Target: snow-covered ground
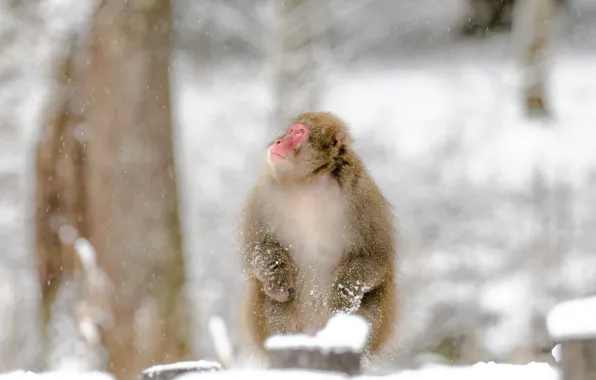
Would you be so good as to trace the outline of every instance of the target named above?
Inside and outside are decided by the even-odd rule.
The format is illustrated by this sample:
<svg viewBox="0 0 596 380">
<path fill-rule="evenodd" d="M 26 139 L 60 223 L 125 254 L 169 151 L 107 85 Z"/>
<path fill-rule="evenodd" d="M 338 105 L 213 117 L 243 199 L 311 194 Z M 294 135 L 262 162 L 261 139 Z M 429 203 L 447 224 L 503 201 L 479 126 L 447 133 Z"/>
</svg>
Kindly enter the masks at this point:
<svg viewBox="0 0 596 380">
<path fill-rule="evenodd" d="M 559 380 L 559 375 L 557 370 L 543 363 L 532 363 L 523 366 L 489 363 L 479 363 L 473 366 L 452 367 L 436 366 L 414 371 L 404 371 L 396 374 L 384 376 L 369 376 L 365 375 L 348 377 L 352 379 L 365 380 L 379 379 L 388 380 L 475 380 L 479 379 L 488 380 L 499 380 L 505 378 L 512 380 L 524 379 L 547 380 Z M 241 379 L 250 380 L 254 379 L 263 380 L 272 379 L 301 380 L 305 379 L 314 380 L 339 380 L 349 378 L 338 373 L 300 370 L 230 370 L 232 371 L 191 373 L 178 376 L 175 380 L 234 380 Z M 84 380 L 113 380 L 113 377 L 108 374 L 97 372 L 58 372 L 38 374 L 23 371 L 11 372 L 13 373 L 0 374 L 0 380 L 67 380 L 71 379 Z"/>
<path fill-rule="evenodd" d="M 559 375 L 557 370 L 543 363 L 531 363 L 523 366 L 515 365 L 488 363 L 479 363 L 472 366 L 451 367 L 441 366 L 433 366 L 413 371 L 403 371 L 395 374 L 383 376 L 353 376 L 349 379 L 370 380 L 374 379 L 393 380 L 475 380 L 479 379 L 488 380 L 499 380 L 505 378 L 512 380 L 522 379 L 549 380 L 559 380 Z M 282 378 L 289 380 L 309 379 L 338 380 L 348 378 L 337 373 L 294 370 L 290 371 L 286 370 L 236 370 L 223 372 L 213 372 L 202 374 L 187 374 L 179 377 L 178 380 L 214 380 L 257 379 L 261 380 Z"/>
</svg>

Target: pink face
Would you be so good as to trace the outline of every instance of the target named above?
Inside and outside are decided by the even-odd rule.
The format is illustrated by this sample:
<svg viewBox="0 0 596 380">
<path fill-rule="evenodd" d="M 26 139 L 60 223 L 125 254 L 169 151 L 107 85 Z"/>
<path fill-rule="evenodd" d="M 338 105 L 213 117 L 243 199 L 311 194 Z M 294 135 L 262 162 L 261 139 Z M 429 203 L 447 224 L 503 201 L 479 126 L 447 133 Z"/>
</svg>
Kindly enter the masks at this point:
<svg viewBox="0 0 596 380">
<path fill-rule="evenodd" d="M 290 127 L 287 133 L 272 144 L 269 149 L 269 160 L 271 163 L 275 163 L 289 159 L 295 149 L 308 139 L 309 133 L 309 129 L 306 125 L 300 124 L 295 124 Z"/>
</svg>

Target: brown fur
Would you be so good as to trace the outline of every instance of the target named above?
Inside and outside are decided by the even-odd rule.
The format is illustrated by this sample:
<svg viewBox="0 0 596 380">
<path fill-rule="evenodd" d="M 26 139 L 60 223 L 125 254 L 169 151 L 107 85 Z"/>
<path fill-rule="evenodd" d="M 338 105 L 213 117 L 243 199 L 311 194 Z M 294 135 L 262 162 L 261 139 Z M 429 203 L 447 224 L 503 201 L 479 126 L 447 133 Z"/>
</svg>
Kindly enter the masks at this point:
<svg viewBox="0 0 596 380">
<path fill-rule="evenodd" d="M 397 316 L 396 247 L 396 234 L 394 220 L 390 206 L 365 168 L 363 163 L 351 147 L 351 136 L 343 121 L 330 113 L 304 113 L 292 122 L 306 124 L 310 130 L 308 142 L 296 151 L 297 167 L 273 173 L 270 166 L 265 167 L 259 180 L 247 197 L 240 222 L 240 234 L 245 272 L 247 276 L 245 305 L 248 332 L 255 347 L 262 350 L 265 339 L 271 335 L 302 332 L 314 333 L 313 329 L 320 329 L 331 315 L 337 312 L 354 312 L 366 318 L 372 329 L 366 353 L 369 357 L 381 352 L 393 335 Z M 309 296 L 306 291 L 310 280 L 301 279 L 300 261 L 315 260 L 313 266 L 330 267 L 329 273 L 312 274 L 326 288 L 319 296 Z M 304 248 L 301 239 L 294 239 L 295 245 L 284 244 L 288 239 L 287 219 L 293 217 L 291 226 L 302 230 L 295 232 L 304 239 Z M 300 248 L 305 252 L 326 251 L 315 259 L 299 257 Z M 345 296 L 352 293 L 362 297 L 359 307 L 352 297 Z M 270 206 L 278 196 L 283 196 L 275 207 Z M 330 253 L 338 246 L 337 261 Z M 297 209 L 283 210 L 284 204 Z M 316 223 L 316 229 L 311 231 L 308 226 Z M 312 244 L 319 243 L 316 247 L 309 246 L 309 238 Z M 325 208 L 328 213 L 321 213 L 320 208 Z M 329 286 L 324 284 L 328 275 Z M 344 222 L 343 226 L 334 223 Z"/>
</svg>

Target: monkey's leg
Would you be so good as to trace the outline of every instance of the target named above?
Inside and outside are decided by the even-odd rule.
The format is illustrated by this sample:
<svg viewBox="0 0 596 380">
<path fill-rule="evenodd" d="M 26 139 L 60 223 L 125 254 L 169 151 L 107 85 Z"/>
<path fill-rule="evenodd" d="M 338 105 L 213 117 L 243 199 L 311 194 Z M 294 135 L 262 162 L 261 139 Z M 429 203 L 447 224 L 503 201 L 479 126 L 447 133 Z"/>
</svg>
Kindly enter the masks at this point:
<svg viewBox="0 0 596 380">
<path fill-rule="evenodd" d="M 299 332 L 299 328 L 296 317 L 296 308 L 294 302 L 278 302 L 268 297 L 264 300 L 263 309 L 263 313 L 266 319 L 265 323 L 266 325 L 266 332 L 267 336 L 279 334 L 291 334 Z"/>
<path fill-rule="evenodd" d="M 382 285 L 364 296 L 358 310 L 355 314 L 360 315 L 366 319 L 369 323 L 371 328 L 368 343 L 365 349 L 365 355 L 369 357 L 380 353 L 387 343 L 392 339 L 396 323 L 397 305 L 396 293 L 392 283 L 383 283 Z"/>
</svg>

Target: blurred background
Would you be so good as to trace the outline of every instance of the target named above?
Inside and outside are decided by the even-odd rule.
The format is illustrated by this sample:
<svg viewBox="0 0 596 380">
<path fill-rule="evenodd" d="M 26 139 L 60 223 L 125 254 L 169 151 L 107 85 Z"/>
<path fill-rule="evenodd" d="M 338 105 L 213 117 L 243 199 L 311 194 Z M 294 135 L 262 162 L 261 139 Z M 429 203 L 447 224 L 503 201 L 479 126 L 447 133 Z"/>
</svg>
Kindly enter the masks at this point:
<svg viewBox="0 0 596 380">
<path fill-rule="evenodd" d="M 266 145 L 291 115 L 310 109 L 337 112 L 352 128 L 358 151 L 395 209 L 400 229 L 402 315 L 393 358 L 381 364 L 387 368 L 413 367 L 430 362 L 461 364 L 488 361 L 519 363 L 549 359 L 551 345 L 544 322 L 545 314 L 558 301 L 596 293 L 596 15 L 596 2 L 589 0 L 49 0 L 0 0 L 0 370 L 109 370 L 122 379 L 136 378 L 138 371 L 154 363 L 216 356 L 208 322 L 214 315 L 223 318 L 239 359 L 238 308 L 242 298 L 242 275 L 238 251 L 234 247 L 234 230 L 241 202 L 258 174 Z"/>
</svg>

